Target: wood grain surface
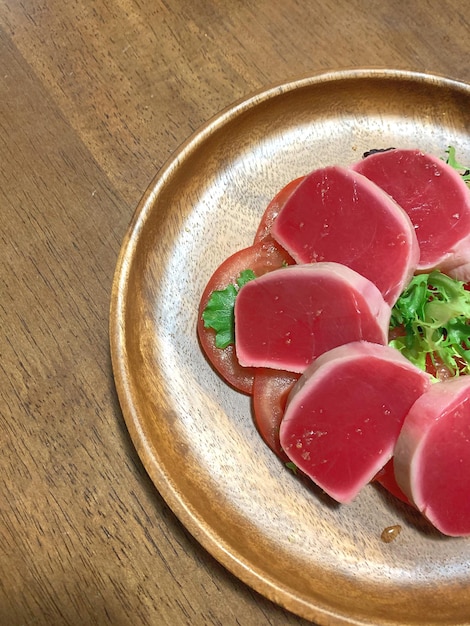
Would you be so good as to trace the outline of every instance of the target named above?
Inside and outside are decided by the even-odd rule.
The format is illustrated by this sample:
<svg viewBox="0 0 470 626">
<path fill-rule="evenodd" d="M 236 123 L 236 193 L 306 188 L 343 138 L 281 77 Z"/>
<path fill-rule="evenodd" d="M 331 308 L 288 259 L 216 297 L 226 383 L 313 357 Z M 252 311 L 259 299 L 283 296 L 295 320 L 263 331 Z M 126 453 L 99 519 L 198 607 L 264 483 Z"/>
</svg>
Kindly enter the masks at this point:
<svg viewBox="0 0 470 626">
<path fill-rule="evenodd" d="M 1 274 L 0 413 L 3 449 L 0 459 L 0 625 L 199 625 L 211 624 L 252 626 L 304 624 L 308 623 L 263 598 L 226 571 L 194 540 L 171 512 L 147 476 L 129 438 L 116 395 L 109 354 L 108 315 L 112 280 L 120 247 L 136 205 L 157 171 L 190 134 L 224 107 L 260 88 L 323 70 L 362 67 L 384 67 L 433 72 L 470 82 L 470 19 L 466 0 L 302 2 L 298 0 L 227 1 L 142 0 L 0 1 L 0 198 Z"/>
</svg>

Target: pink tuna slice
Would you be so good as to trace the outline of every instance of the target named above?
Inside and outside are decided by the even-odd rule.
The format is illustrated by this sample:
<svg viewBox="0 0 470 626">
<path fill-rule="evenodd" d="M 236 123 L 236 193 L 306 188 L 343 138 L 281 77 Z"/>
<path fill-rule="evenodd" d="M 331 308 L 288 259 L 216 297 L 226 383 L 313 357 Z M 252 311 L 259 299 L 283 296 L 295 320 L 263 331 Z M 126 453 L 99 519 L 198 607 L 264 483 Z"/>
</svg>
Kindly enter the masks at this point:
<svg viewBox="0 0 470 626">
<path fill-rule="evenodd" d="M 420 249 L 420 257 L 417 270 L 426 271 L 438 269 L 453 276 L 453 269 L 470 262 L 470 191 L 457 171 L 435 156 L 416 150 L 393 149 L 370 155 L 353 166 L 354 170 L 364 175 L 383 189 L 407 212 L 414 226 Z M 470 278 L 468 266 L 466 279 Z"/>
<path fill-rule="evenodd" d="M 343 265 L 326 263 L 295 265 L 272 271 L 247 283 L 240 289 L 235 302 L 235 343 L 238 360 L 242 366 L 266 367 L 302 373 L 315 358 L 334 347 L 357 340 L 363 340 L 383 344 L 387 344 L 390 308 L 374 284 L 353 270 Z"/>
<path fill-rule="evenodd" d="M 335 500 L 342 503 L 349 503 L 390 459 L 404 420 L 410 408 L 416 400 L 430 386 L 430 377 L 411 363 L 395 349 L 365 342 L 356 342 L 333 349 L 322 355 L 300 378 L 290 393 L 286 410 L 280 428 L 280 443 L 285 452 L 294 464 Z"/>
<path fill-rule="evenodd" d="M 429 521 L 445 535 L 456 536 L 470 536 L 470 376 L 462 376 L 433 384 L 429 390 L 416 401 L 406 418 L 395 448 L 394 461 L 396 479 L 402 490 Z"/>
<path fill-rule="evenodd" d="M 346 265 L 366 277 L 377 285 L 387 302 L 392 306 L 413 276 L 419 257 L 419 247 L 410 219 L 397 203 L 365 177 L 351 170 L 337 166 L 316 170 L 308 175 L 294 191 L 279 213 L 271 228 L 271 234 L 291 255 L 299 263 L 330 261 Z"/>
</svg>

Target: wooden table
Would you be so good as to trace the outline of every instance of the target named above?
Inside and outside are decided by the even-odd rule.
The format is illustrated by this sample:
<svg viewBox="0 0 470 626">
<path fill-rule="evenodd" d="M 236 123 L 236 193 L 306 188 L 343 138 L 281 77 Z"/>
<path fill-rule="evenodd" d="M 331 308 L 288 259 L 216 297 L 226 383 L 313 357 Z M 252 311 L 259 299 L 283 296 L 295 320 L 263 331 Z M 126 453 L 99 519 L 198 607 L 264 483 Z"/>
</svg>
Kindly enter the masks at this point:
<svg viewBox="0 0 470 626">
<path fill-rule="evenodd" d="M 112 278 L 121 242 L 138 201 L 158 169 L 193 131 L 224 107 L 260 88 L 323 70 L 358 67 L 385 67 L 433 72 L 470 82 L 470 17 L 465 0 L 375 0 L 275 1 L 144 0 L 4 1 L 0 4 L 0 76 L 1 336 L 0 382 L 2 446 L 0 465 L 0 624 L 10 625 L 198 625 L 213 624 L 255 626 L 307 623 L 248 589 L 205 552 L 173 515 L 147 476 L 130 441 L 117 400 L 109 356 L 108 315 Z"/>
</svg>

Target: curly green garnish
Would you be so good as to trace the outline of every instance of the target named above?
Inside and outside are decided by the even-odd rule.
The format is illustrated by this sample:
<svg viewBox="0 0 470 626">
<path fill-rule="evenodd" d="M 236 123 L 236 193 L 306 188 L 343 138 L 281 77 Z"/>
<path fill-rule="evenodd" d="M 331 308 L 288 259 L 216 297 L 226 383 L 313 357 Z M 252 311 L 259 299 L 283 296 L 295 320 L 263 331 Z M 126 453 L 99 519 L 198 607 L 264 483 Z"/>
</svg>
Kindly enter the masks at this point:
<svg viewBox="0 0 470 626">
<path fill-rule="evenodd" d="M 448 156 L 446 160 L 446 163 L 458 171 L 467 185 L 470 185 L 470 167 L 464 166 L 457 162 L 456 157 L 456 152 L 455 147 L 449 146 L 446 152 Z"/>
<path fill-rule="evenodd" d="M 451 376 L 470 373 L 470 326 L 468 322 L 470 315 L 470 292 L 465 289 L 463 282 L 450 278 L 437 270 L 430 273 L 418 275 L 413 278 L 392 309 L 390 328 L 393 335 L 398 334 L 389 343 L 422 370 L 426 370 L 429 360 L 437 369 L 443 365 L 447 368 Z"/>
</svg>

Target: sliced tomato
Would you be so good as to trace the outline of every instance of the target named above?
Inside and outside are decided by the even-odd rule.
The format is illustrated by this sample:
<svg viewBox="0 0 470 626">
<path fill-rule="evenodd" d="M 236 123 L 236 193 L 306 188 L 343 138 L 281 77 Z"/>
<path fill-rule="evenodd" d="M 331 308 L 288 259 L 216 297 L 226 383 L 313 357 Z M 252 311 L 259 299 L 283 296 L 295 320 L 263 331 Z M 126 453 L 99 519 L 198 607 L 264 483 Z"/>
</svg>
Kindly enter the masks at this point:
<svg viewBox="0 0 470 626">
<path fill-rule="evenodd" d="M 388 462 L 377 474 L 373 480 L 378 483 L 394 496 L 406 503 L 411 505 L 410 501 L 400 488 L 396 480 L 395 475 L 393 462 L 393 458 L 388 461 Z"/>
<path fill-rule="evenodd" d="M 254 420 L 261 437 L 274 453 L 285 463 L 289 460 L 287 456 L 281 447 L 279 439 L 279 428 L 284 413 L 288 395 L 300 375 L 295 373 L 264 368 L 258 368 L 255 375 L 253 389 L 253 410 Z"/>
<path fill-rule="evenodd" d="M 271 201 L 268 205 L 262 217 L 255 236 L 254 243 L 256 243 L 266 237 L 270 232 L 272 224 L 282 208 L 295 190 L 304 179 L 305 175 L 290 182 L 281 189 Z"/>
<path fill-rule="evenodd" d="M 222 263 L 211 277 L 201 297 L 198 314 L 197 331 L 201 346 L 207 358 L 217 372 L 234 388 L 248 395 L 252 392 L 255 368 L 242 367 L 238 362 L 234 346 L 230 345 L 224 349 L 217 348 L 215 344 L 215 331 L 211 328 L 205 328 L 202 318 L 202 314 L 213 291 L 225 289 L 229 284 L 235 284 L 238 277 L 243 270 L 251 269 L 257 277 L 268 272 L 294 262 L 290 255 L 268 235 L 261 240 L 249 247 L 236 252 Z"/>
</svg>

